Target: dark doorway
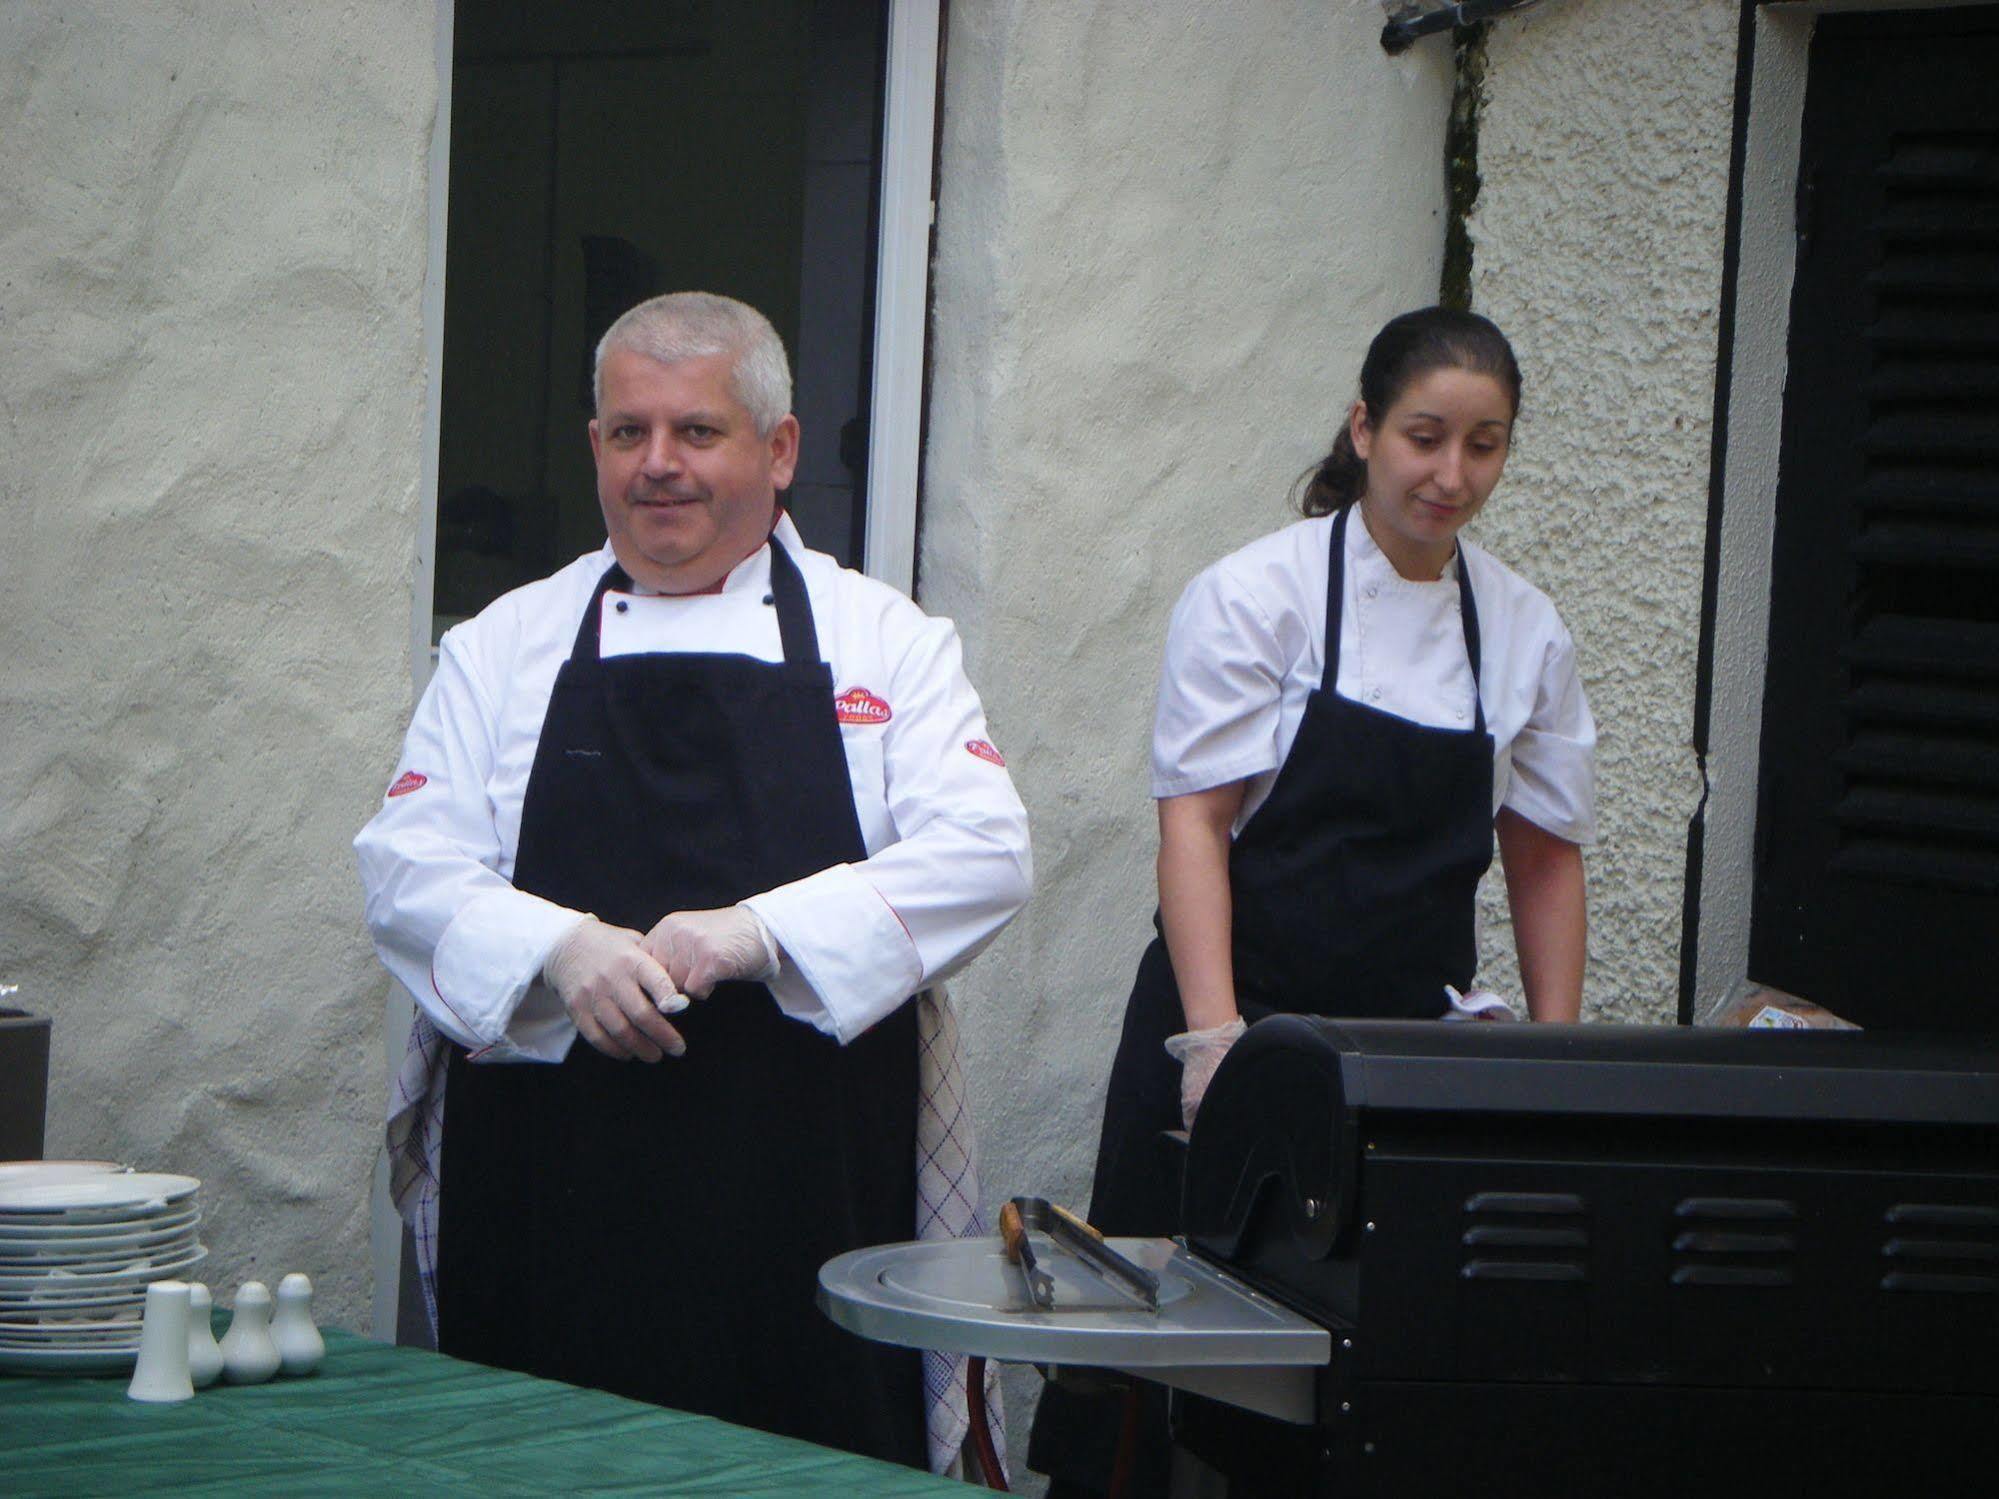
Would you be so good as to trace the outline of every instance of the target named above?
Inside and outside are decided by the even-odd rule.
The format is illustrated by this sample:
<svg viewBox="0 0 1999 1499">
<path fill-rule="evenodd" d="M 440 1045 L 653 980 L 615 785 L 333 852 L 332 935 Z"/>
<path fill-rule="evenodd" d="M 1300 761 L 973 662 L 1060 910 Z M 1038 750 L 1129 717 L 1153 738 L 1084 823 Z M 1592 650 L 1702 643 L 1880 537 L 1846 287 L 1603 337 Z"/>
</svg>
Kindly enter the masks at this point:
<svg viewBox="0 0 1999 1499">
<path fill-rule="evenodd" d="M 455 9 L 434 618 L 438 632 L 514 586 L 545 574 L 604 540 L 586 437 L 593 347 L 610 320 L 635 302 L 662 290 L 707 289 L 747 300 L 770 316 L 791 354 L 804 443 L 799 476 L 785 501 L 810 545 L 855 563 L 864 529 L 865 465 L 887 0 L 459 0 Z"/>
<path fill-rule="evenodd" d="M 1798 243 L 1772 564 L 1770 640 L 1762 730 L 1750 977 L 1799 994 L 1870 1028 L 1999 1030 L 1992 952 L 1999 929 L 1999 85 L 1999 5 L 1821 18 L 1810 48 L 1797 210 Z"/>
</svg>

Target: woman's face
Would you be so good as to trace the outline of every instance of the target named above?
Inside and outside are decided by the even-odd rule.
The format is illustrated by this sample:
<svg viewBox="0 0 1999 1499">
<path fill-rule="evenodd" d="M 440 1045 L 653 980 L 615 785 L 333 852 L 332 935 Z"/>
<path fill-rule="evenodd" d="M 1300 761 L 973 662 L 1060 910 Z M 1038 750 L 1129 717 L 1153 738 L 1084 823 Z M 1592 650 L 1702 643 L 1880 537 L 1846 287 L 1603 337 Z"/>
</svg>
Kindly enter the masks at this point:
<svg viewBox="0 0 1999 1499">
<path fill-rule="evenodd" d="M 1453 554 L 1457 532 L 1479 511 L 1498 481 L 1507 455 L 1515 408 L 1506 386 L 1490 375 L 1445 366 L 1410 380 L 1377 425 L 1369 422 L 1364 405 L 1356 401 L 1349 418 L 1354 451 L 1367 465 L 1367 486 L 1359 505 L 1370 534 L 1400 574 L 1413 579 L 1437 579 Z"/>
</svg>

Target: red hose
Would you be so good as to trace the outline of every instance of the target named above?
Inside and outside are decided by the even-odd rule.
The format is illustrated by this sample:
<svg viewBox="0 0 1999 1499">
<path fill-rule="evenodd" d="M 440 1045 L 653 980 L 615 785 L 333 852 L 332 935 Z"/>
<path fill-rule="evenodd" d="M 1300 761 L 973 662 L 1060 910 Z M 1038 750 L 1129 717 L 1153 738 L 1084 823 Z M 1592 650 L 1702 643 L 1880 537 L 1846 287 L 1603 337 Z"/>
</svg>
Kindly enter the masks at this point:
<svg viewBox="0 0 1999 1499">
<path fill-rule="evenodd" d="M 970 1433 L 975 1455 L 986 1487 L 1001 1492 L 1011 1492 L 996 1452 L 988 1422 L 985 1395 L 985 1358 L 973 1354 L 967 1358 L 967 1393 Z"/>
</svg>

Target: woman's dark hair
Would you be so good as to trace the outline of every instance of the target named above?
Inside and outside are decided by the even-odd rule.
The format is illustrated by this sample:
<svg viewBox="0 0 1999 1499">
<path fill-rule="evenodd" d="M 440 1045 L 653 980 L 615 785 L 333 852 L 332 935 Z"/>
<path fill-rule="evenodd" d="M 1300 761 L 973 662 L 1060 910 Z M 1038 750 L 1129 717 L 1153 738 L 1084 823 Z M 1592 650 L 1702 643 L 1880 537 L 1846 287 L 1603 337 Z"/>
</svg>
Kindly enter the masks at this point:
<svg viewBox="0 0 1999 1499">
<path fill-rule="evenodd" d="M 1475 314 L 1441 307 L 1431 307 L 1399 315 L 1384 326 L 1370 344 L 1360 372 L 1359 395 L 1370 424 L 1377 427 L 1410 383 L 1442 368 L 1458 369 L 1489 376 L 1505 387 L 1517 415 L 1521 392 L 1521 374 L 1508 340 L 1492 322 Z M 1328 456 L 1306 476 L 1298 504 L 1307 517 L 1328 515 L 1360 498 L 1366 487 L 1366 464 L 1354 450 L 1349 424 L 1343 423 Z"/>
</svg>

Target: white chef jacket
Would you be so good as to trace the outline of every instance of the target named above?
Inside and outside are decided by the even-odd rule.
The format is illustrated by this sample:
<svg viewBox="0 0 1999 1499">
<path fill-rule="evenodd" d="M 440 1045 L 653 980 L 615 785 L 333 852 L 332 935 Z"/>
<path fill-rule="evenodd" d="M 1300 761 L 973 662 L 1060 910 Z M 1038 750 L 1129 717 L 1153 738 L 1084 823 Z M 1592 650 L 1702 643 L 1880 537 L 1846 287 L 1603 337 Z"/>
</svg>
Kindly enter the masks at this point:
<svg viewBox="0 0 1999 1499">
<path fill-rule="evenodd" d="M 1152 789 L 1158 799 L 1248 780 L 1237 832 L 1264 801 L 1296 738 L 1308 698 L 1323 680 L 1331 515 L 1298 522 L 1222 558 L 1189 583 L 1171 618 L 1155 719 Z M 1494 743 L 1493 808 L 1509 807 L 1536 825 L 1578 845 L 1594 842 L 1594 725 L 1578 675 L 1572 639 L 1546 596 L 1482 549 L 1460 537 L 1456 564 L 1469 569 L 1481 640 L 1480 694 Z M 1475 721 L 1474 691 L 1461 623 L 1457 565 L 1432 582 L 1405 580 L 1384 556 L 1357 511 L 1347 525 L 1337 691 L 1341 696 L 1426 726 L 1468 730 Z"/>
<path fill-rule="evenodd" d="M 784 1011 L 845 1043 L 974 956 L 1026 902 L 1032 876 L 1026 817 L 963 668 L 954 625 L 928 616 L 895 590 L 807 549 L 787 516 L 774 533 L 797 562 L 809 595 L 822 656 L 831 664 L 843 743 L 866 856 L 747 899 L 785 954 L 771 990 Z M 441 1031 L 485 1061 L 560 1061 L 577 1034 L 565 1010 L 538 976 L 550 951 L 583 915 L 512 887 L 522 806 L 552 688 L 597 584 L 615 559 L 609 545 L 507 595 L 442 638 L 437 669 L 418 706 L 388 795 L 354 842 L 366 894 L 366 917 L 380 957 Z M 722 652 L 782 660 L 767 545 L 734 569 L 716 594 L 671 597 L 607 592 L 601 607 L 601 656 L 657 652 Z M 617 828 L 603 829 L 603 859 L 659 856 L 620 846 Z"/>
</svg>

